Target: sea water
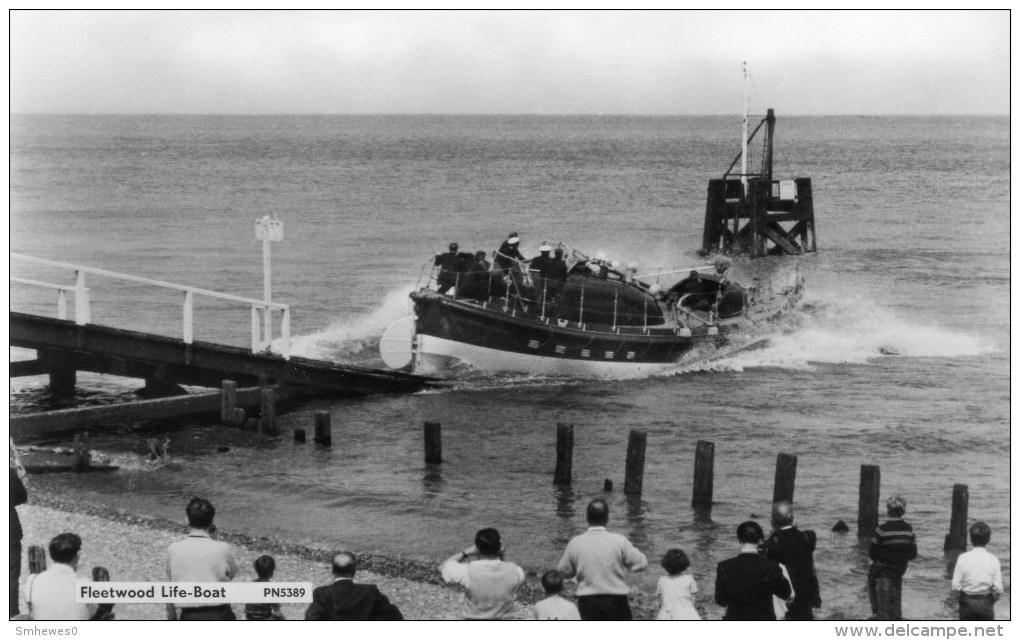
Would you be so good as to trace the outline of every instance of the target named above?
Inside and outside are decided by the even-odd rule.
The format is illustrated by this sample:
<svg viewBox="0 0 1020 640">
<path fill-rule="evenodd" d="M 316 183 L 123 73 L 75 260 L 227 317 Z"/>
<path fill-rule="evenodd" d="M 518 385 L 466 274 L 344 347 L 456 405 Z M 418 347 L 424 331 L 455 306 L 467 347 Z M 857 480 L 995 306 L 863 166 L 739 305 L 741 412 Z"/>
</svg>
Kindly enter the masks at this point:
<svg viewBox="0 0 1020 640">
<path fill-rule="evenodd" d="M 905 577 L 904 612 L 910 619 L 953 617 L 944 547 L 954 483 L 969 485 L 969 518 L 987 521 L 1009 585 L 1009 129 L 1006 117 L 788 117 L 778 114 L 775 176 L 812 177 L 819 253 L 800 259 L 807 289 L 804 301 L 758 349 L 715 360 L 683 363 L 668 375 L 622 382 L 454 371 L 442 390 L 310 403 L 280 418 L 281 438 L 177 421 L 152 426 L 114 425 L 93 434 L 94 447 L 123 468 L 115 474 L 34 476 L 35 488 L 181 522 L 188 497 L 201 494 L 216 503 L 220 530 L 277 537 L 317 547 L 375 551 L 436 563 L 467 544 L 481 526 L 501 529 L 509 558 L 537 572 L 555 565 L 569 537 L 583 531 L 587 501 L 604 495 L 611 505 L 611 528 L 628 535 L 653 563 L 635 582 L 645 599 L 653 594 L 660 556 L 671 546 L 686 549 L 710 616 L 715 564 L 736 552 L 735 525 L 750 517 L 767 526 L 777 453 L 798 455 L 795 501 L 798 525 L 818 531 L 822 617 L 867 617 L 867 549 L 855 537 L 860 465 L 880 465 L 882 496 L 901 494 L 918 536 L 919 554 Z M 293 350 L 304 356 L 381 367 L 376 346 L 386 326 L 410 310 L 408 297 L 434 254 L 456 240 L 465 251 L 494 250 L 510 231 L 520 232 L 527 257 L 543 242 L 560 241 L 649 269 L 697 265 L 708 179 L 720 177 L 739 149 L 739 117 L 338 116 L 13 116 L 11 120 L 11 251 L 256 298 L 262 297 L 262 250 L 254 221 L 272 213 L 284 222 L 285 239 L 272 246 L 273 300 L 292 305 Z M 90 279 L 93 322 L 180 337 L 181 294 L 95 277 Z M 195 339 L 250 345 L 248 307 L 197 300 Z M 690 508 L 695 442 L 715 442 L 715 503 L 709 515 Z M 102 403 L 130 399 L 138 381 L 79 373 L 76 402 Z M 648 443 L 642 496 L 621 493 L 628 433 L 645 430 Z M 575 425 L 573 485 L 567 490 L 552 486 L 556 422 Z M 26 412 L 54 406 L 42 377 L 11 381 L 11 412 Z M 310 428 L 314 410 L 332 413 L 333 448 L 291 443 L 291 428 Z M 55 315 L 55 295 L 12 284 L 12 309 Z M 443 464 L 437 469 L 423 465 L 422 422 L 442 423 Z M 147 438 L 170 436 L 172 463 L 145 463 Z M 73 276 L 13 261 L 13 274 L 71 283 Z M 67 445 L 66 439 L 36 439 L 22 444 Z M 850 524 L 850 535 L 830 531 L 839 519 Z M 997 614 L 1009 617 L 1008 595 Z"/>
</svg>

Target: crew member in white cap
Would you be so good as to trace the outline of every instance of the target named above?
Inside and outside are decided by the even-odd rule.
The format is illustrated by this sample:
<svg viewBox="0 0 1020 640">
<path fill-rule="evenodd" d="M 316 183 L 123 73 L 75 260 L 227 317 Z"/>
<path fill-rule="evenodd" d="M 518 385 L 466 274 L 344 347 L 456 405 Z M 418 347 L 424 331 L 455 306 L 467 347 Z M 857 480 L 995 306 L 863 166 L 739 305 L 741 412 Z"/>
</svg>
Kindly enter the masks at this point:
<svg viewBox="0 0 1020 640">
<path fill-rule="evenodd" d="M 519 245 L 520 239 L 517 232 L 511 232 L 508 237 L 499 248 L 494 259 L 494 266 L 502 271 L 504 275 L 509 274 L 516 261 L 524 262 L 527 259 L 519 252 Z"/>
<path fill-rule="evenodd" d="M 541 304 L 548 295 L 547 290 L 547 272 L 552 264 L 554 259 L 549 255 L 553 248 L 547 244 L 542 244 L 539 249 L 541 255 L 531 260 L 529 267 L 529 272 L 531 276 L 536 298 Z"/>
</svg>

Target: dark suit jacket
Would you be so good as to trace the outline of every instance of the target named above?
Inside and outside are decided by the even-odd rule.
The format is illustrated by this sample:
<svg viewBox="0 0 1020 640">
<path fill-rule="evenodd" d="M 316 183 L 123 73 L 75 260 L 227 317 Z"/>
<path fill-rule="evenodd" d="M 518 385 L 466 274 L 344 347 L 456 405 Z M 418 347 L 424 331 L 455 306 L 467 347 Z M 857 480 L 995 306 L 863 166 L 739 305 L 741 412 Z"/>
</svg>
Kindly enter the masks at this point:
<svg viewBox="0 0 1020 640">
<path fill-rule="evenodd" d="M 772 594 L 784 599 L 790 597 L 791 587 L 784 577 L 778 563 L 754 553 L 743 553 L 718 563 L 715 587 L 715 599 L 718 604 L 727 608 L 724 620 L 776 620 L 772 599 Z"/>
<path fill-rule="evenodd" d="M 794 526 L 774 532 L 764 545 L 765 556 L 786 566 L 793 586 L 795 599 L 791 608 L 815 608 L 821 606 L 819 587 L 813 560 L 816 538 L 813 531 L 801 531 Z"/>
<path fill-rule="evenodd" d="M 305 615 L 305 620 L 403 620 L 401 612 L 378 589 L 375 585 L 365 584 L 356 584 L 350 579 L 341 579 L 328 586 L 316 588 L 313 592 L 313 601 L 309 606 Z"/>
</svg>

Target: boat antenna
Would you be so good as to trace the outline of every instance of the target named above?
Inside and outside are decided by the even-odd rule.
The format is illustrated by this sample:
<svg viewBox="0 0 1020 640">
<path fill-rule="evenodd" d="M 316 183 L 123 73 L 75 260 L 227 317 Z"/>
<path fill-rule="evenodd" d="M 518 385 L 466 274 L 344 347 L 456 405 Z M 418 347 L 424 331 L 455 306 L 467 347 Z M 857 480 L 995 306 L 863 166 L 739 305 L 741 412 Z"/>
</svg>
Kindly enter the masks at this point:
<svg viewBox="0 0 1020 640">
<path fill-rule="evenodd" d="M 741 159 L 741 180 L 743 191 L 746 197 L 748 187 L 747 172 L 747 156 L 748 134 L 749 88 L 747 68 L 747 64 L 744 60 L 743 65 L 744 91 L 744 104 L 742 134 Z"/>
</svg>

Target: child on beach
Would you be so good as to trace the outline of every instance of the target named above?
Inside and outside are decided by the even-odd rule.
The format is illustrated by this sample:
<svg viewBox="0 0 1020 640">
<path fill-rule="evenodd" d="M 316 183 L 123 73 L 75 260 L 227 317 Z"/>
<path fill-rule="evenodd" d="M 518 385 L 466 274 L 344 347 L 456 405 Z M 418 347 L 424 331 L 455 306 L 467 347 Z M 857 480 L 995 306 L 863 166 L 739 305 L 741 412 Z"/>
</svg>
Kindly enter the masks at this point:
<svg viewBox="0 0 1020 640">
<path fill-rule="evenodd" d="M 701 618 L 694 606 L 693 599 L 698 587 L 693 577 L 688 574 L 684 573 L 689 567 L 690 563 L 685 553 L 680 549 L 670 549 L 664 555 L 661 561 L 661 565 L 669 575 L 660 578 L 657 587 L 657 596 L 659 604 L 659 611 L 656 620 L 700 620 Z"/>
<path fill-rule="evenodd" d="M 535 604 L 535 620 L 581 620 L 577 606 L 572 602 L 564 598 L 560 594 L 563 588 L 563 577 L 557 570 L 551 570 L 544 573 L 541 579 L 541 583 L 547 597 Z"/>
<path fill-rule="evenodd" d="M 246 620 L 286 620 L 280 609 L 280 604 L 262 603 L 250 603 L 245 605 L 245 614 Z M 254 582 L 270 582 L 275 572 L 275 560 L 270 556 L 264 555 L 257 558 L 254 562 L 254 568 L 258 577 Z"/>
</svg>

